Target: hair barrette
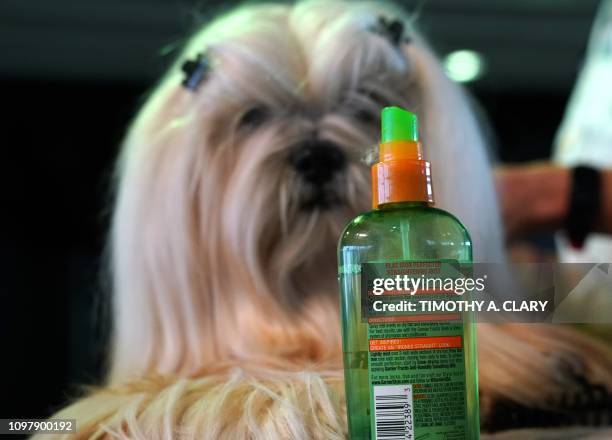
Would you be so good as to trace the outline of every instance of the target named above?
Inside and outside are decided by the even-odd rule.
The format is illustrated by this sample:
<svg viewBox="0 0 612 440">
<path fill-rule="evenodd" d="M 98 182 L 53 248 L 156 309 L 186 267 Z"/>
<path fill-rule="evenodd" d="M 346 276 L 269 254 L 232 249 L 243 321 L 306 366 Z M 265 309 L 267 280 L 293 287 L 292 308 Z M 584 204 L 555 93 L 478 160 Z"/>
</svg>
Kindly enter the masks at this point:
<svg viewBox="0 0 612 440">
<path fill-rule="evenodd" d="M 369 30 L 388 39 L 394 46 L 398 46 L 402 43 L 406 43 L 410 42 L 410 38 L 404 36 L 404 23 L 397 19 L 388 19 L 384 16 L 380 16 L 376 24 L 369 28 Z"/>
<path fill-rule="evenodd" d="M 181 69 L 186 75 L 181 84 L 190 91 L 195 91 L 206 77 L 210 68 L 210 62 L 208 56 L 200 52 L 193 60 L 188 60 L 183 63 Z"/>
</svg>

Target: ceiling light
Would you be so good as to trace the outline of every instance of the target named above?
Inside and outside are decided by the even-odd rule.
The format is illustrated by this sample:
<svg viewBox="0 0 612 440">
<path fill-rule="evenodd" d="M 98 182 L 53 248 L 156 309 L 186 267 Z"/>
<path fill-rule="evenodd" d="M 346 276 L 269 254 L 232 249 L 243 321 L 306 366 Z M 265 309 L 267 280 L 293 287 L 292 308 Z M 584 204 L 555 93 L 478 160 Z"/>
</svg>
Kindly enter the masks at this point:
<svg viewBox="0 0 612 440">
<path fill-rule="evenodd" d="M 443 63 L 447 75 L 453 80 L 459 82 L 469 82 L 477 79 L 482 76 L 484 69 L 484 61 L 482 56 L 480 53 L 470 50 L 459 50 L 450 53 L 446 56 Z"/>
</svg>

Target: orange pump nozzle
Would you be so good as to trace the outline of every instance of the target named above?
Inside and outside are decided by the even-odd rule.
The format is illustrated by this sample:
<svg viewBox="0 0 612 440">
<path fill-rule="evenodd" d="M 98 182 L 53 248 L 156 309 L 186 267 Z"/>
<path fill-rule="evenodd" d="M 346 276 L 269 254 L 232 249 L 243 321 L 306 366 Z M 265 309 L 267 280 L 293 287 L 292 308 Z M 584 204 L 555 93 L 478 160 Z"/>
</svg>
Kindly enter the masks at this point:
<svg viewBox="0 0 612 440">
<path fill-rule="evenodd" d="M 373 203 L 374 209 L 383 204 L 409 201 L 433 203 L 433 193 L 430 162 L 423 160 L 421 145 L 418 139 L 418 123 L 416 115 L 398 107 L 387 107 L 382 110 L 381 121 L 381 136 L 379 162 L 372 167 Z"/>
</svg>

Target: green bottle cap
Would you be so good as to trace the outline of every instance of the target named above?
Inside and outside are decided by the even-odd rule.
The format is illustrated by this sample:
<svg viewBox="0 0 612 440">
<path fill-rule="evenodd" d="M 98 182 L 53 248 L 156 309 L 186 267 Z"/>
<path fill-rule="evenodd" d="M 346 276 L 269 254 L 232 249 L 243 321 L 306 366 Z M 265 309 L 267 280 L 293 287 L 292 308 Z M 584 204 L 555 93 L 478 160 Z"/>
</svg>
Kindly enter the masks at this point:
<svg viewBox="0 0 612 440">
<path fill-rule="evenodd" d="M 418 132 L 417 117 L 415 114 L 395 106 L 393 107 L 386 107 L 382 110 L 381 121 L 381 143 L 384 143 L 392 141 L 418 141 Z"/>
</svg>

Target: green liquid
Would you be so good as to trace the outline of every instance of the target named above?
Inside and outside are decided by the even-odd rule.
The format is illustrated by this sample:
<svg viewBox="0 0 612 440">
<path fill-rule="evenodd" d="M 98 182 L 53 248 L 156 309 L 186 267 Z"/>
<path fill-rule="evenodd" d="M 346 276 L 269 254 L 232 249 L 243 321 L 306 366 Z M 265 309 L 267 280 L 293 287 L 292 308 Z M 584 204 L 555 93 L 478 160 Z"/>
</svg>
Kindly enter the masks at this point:
<svg viewBox="0 0 612 440">
<path fill-rule="evenodd" d="M 465 227 L 451 214 L 419 202 L 390 203 L 357 217 L 349 223 L 342 235 L 338 246 L 339 276 L 341 303 L 344 367 L 348 417 L 350 438 L 369 440 L 373 438 L 371 425 L 369 376 L 368 369 L 368 324 L 362 322 L 361 303 L 361 274 L 360 265 L 367 262 L 455 260 L 460 263 L 472 263 L 472 249 L 471 240 Z M 470 314 L 463 314 L 463 343 L 466 380 L 466 401 L 465 440 L 479 439 L 479 419 L 476 340 L 475 327 Z M 447 437 L 442 434 L 438 437 L 427 436 L 428 440 Z"/>
</svg>

